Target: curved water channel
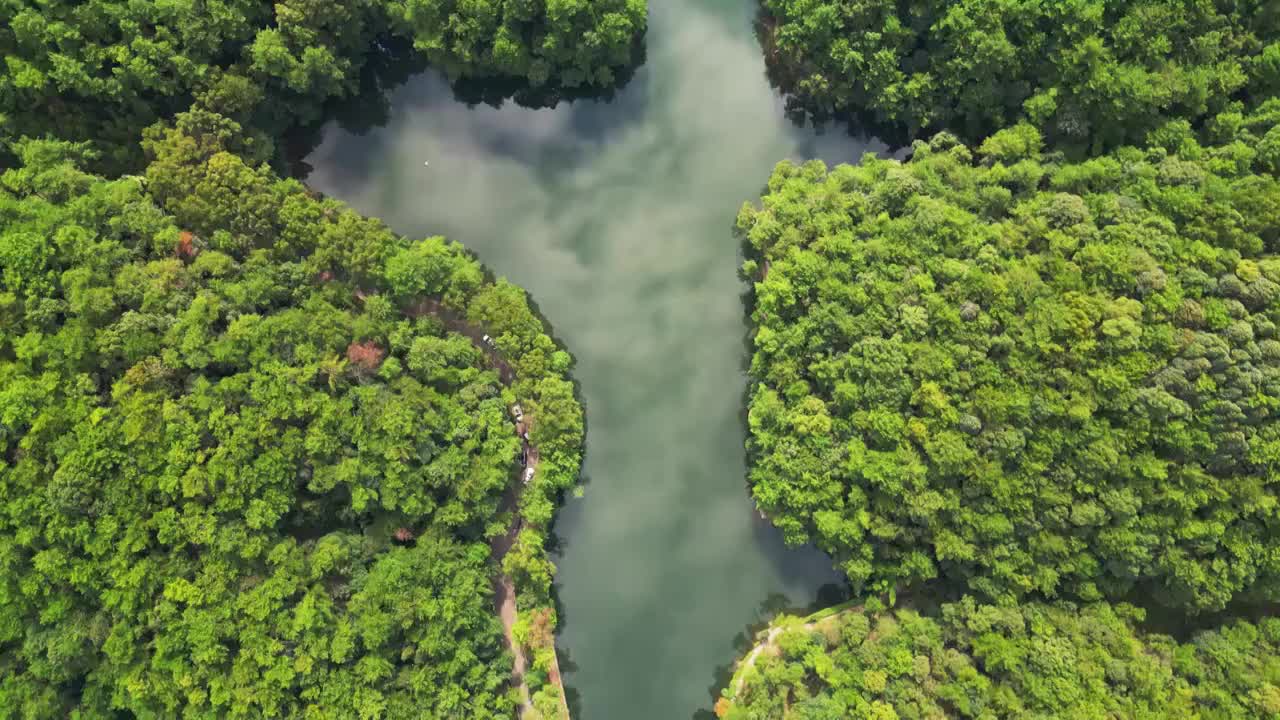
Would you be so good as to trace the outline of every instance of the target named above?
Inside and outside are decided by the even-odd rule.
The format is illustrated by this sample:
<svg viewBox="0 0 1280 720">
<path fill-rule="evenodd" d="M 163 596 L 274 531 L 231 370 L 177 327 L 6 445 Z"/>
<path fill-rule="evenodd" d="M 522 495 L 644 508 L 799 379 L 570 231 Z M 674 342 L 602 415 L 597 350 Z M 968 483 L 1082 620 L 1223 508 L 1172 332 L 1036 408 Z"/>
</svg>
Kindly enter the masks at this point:
<svg viewBox="0 0 1280 720">
<path fill-rule="evenodd" d="M 411 236 L 446 235 L 472 248 L 490 268 L 526 288 L 574 355 L 588 420 L 585 495 L 568 501 L 557 519 L 557 583 L 563 614 L 558 644 L 577 720 L 684 720 L 711 707 L 711 689 L 739 650 L 743 630 L 776 607 L 812 604 L 821 588 L 838 582 L 826 556 L 813 550 L 787 550 L 771 527 L 757 519 L 745 486 L 743 402 L 745 353 L 740 250 L 731 226 L 742 201 L 759 196 L 774 163 L 784 158 L 853 161 L 876 146 L 833 129 L 824 134 L 792 126 L 765 76 L 762 54 L 752 32 L 754 0 L 651 0 L 646 64 L 611 102 L 581 101 L 551 109 L 465 107 L 434 72 L 418 76 L 392 93 L 390 122 L 359 137 L 331 126 L 310 158 L 308 183 Z"/>
</svg>

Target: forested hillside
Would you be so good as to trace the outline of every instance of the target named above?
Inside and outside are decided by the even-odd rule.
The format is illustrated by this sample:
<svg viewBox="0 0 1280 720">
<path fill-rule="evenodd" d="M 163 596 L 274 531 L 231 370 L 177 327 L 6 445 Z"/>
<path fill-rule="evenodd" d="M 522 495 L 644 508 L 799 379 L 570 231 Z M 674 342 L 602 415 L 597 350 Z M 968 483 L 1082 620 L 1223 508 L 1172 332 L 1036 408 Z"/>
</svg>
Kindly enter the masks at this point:
<svg viewBox="0 0 1280 720">
<path fill-rule="evenodd" d="M 88 146 L 45 139 L 17 143 L 21 164 L 0 179 L 0 718 L 210 717 L 515 718 L 517 697 L 510 687 L 511 661 L 492 602 L 489 538 L 502 534 L 515 519 L 498 513 L 503 493 L 515 486 L 520 444 L 507 407 L 522 403 L 540 458 L 517 510 L 523 528 L 503 564 L 516 583 L 524 619 L 548 633 L 555 624 L 544 538 L 556 494 L 574 484 L 580 461 L 582 416 L 566 374 L 570 357 L 553 344 L 517 287 L 492 279 L 457 245 L 438 237 L 412 242 L 243 158 L 240 126 L 218 115 L 196 110 L 148 133 L 146 174 L 109 180 L 85 173 Z M 494 337 L 499 365 L 464 331 L 481 327 Z M 528 632 L 528 643 L 545 656 L 550 637 Z"/>
<path fill-rule="evenodd" d="M 927 616 L 911 610 L 883 611 L 851 610 L 813 624 L 785 627 L 741 676 L 741 687 L 727 694 L 718 707 L 723 720 L 867 718 L 871 720 L 926 720 L 936 718 L 1120 718 L 1226 720 L 1276 717 L 1280 709 L 1280 620 L 1269 618 L 1256 625 L 1239 620 L 1181 643 L 1167 636 L 1136 630 L 1143 613 L 1129 606 L 1028 604 L 1014 607 L 982 605 L 966 600 Z"/>
<path fill-rule="evenodd" d="M 137 137 L 146 126 L 187 109 L 196 99 L 206 108 L 234 118 L 272 141 L 290 127 L 318 122 L 326 101 L 354 94 L 367 59 L 397 40 L 409 42 L 452 78 L 495 78 L 518 80 L 536 89 L 549 86 L 608 88 L 634 61 L 647 24 L 644 0 L 570 0 L 548 4 L 489 1 L 461 3 L 444 0 L 287 0 L 277 3 L 242 0 L 167 3 L 150 1 L 93 0 L 89 2 L 6 0 L 0 3 L 0 140 L 29 136 L 93 141 L 103 155 L 100 164 L 110 170 L 138 166 Z"/>
<path fill-rule="evenodd" d="M 1030 597 L 1118 598 L 1135 591 L 1188 612 L 1222 608 L 1233 599 L 1280 590 L 1277 474 L 1280 470 L 1280 261 L 1280 185 L 1273 176 L 1278 102 L 1250 116 L 1218 120 L 1231 142 L 1202 148 L 1186 126 L 1166 128 L 1148 149 L 1127 148 L 1083 163 L 1063 163 L 1042 151 L 1040 132 L 1025 124 L 995 134 L 973 152 L 946 134 L 916 144 L 910 162 L 871 158 L 829 170 L 819 162 L 778 165 L 760 207 L 745 205 L 737 223 L 755 255 L 745 268 L 756 282 L 750 414 L 751 483 L 757 503 L 794 542 L 812 541 L 831 554 L 858 590 L 886 591 L 938 578 L 987 599 L 1008 602 Z"/>
<path fill-rule="evenodd" d="M 1242 609 L 1269 616 L 1280 593 L 1280 181 L 1280 6 L 1266 2 L 1109 2 L 763 0 L 759 29 L 772 79 L 804 114 L 933 138 L 914 142 L 905 161 L 866 156 L 856 165 L 778 164 L 759 204 L 744 204 L 737 225 L 746 246 L 753 348 L 749 418 L 750 485 L 757 504 L 793 543 L 813 542 L 830 554 L 863 606 L 806 621 L 785 619 L 760 636 L 714 708 L 726 720 L 997 718 L 1280 718 L 1280 623 L 1240 619 Z M 1159 613 L 1160 628 L 1202 629 L 1176 641 L 1147 621 L 1148 609 Z"/>
<path fill-rule="evenodd" d="M 513 93 L 607 90 L 635 66 L 647 22 L 644 0 L 514 3 L 429 0 L 140 2 L 0 0 L 0 171 L 0 264 L 0 718 L 128 717 L 533 718 L 562 716 L 547 533 L 559 494 L 575 485 L 581 462 L 583 417 L 567 374 L 571 358 L 550 339 L 519 288 L 492 278 L 458 245 L 438 237 L 412 242 L 278 175 L 288 135 L 332 117 L 338 100 L 381 91 L 424 61 L 456 81 L 498 82 Z"/>
<path fill-rule="evenodd" d="M 1197 123 L 1229 108 L 1233 101 L 1256 100 L 1280 90 L 1280 6 L 1268 0 L 1079 0 L 1047 2 L 1012 0 L 762 0 L 761 38 L 774 79 L 790 97 L 792 106 L 820 118 L 856 115 L 913 132 L 949 129 L 972 143 L 1025 117 L 1057 146 L 1095 151 L 1144 140 L 1148 132 L 1175 118 Z"/>
</svg>

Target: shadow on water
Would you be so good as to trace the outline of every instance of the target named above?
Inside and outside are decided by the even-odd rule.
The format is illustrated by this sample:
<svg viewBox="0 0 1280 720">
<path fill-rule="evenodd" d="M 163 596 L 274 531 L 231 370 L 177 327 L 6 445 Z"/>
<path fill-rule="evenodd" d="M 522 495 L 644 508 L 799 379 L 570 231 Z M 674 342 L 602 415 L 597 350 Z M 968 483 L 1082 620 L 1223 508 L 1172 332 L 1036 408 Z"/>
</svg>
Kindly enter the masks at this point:
<svg viewBox="0 0 1280 720">
<path fill-rule="evenodd" d="M 461 79 L 452 84 L 454 99 L 471 107 L 482 104 L 501 109 L 508 101 L 529 109 L 554 109 L 562 102 L 571 102 L 585 100 L 611 102 L 625 89 L 629 87 L 638 69 L 644 65 L 646 47 L 643 36 L 632 46 L 630 63 L 615 73 L 614 82 L 607 88 L 550 86 L 532 86 L 520 79 Z"/>
<path fill-rule="evenodd" d="M 754 349 L 755 326 L 752 319 L 756 298 L 755 282 L 762 279 L 759 271 L 749 278 L 742 269 L 746 261 L 752 261 L 762 268 L 764 257 L 751 246 L 746 237 L 740 237 L 737 259 L 739 277 L 745 282 L 740 297 L 744 318 L 743 325 L 741 370 L 748 380 L 743 386 L 738 414 L 742 435 L 747 439 L 744 450 L 746 474 L 743 479 L 746 494 L 753 498 L 750 472 L 758 458 L 757 449 L 751 439 L 749 415 L 751 399 L 757 384 L 749 375 Z M 762 553 L 776 564 L 782 576 L 789 581 L 822 576 L 824 572 L 836 578 L 837 574 L 832 567 L 836 560 L 813 546 L 806 546 L 804 554 L 796 553 L 786 542 L 781 531 L 755 506 L 753 501 L 754 519 L 753 536 Z M 825 583 L 819 589 L 819 594 L 830 585 Z M 740 234 L 734 229 L 735 237 Z"/>
<path fill-rule="evenodd" d="M 555 649 L 558 664 L 562 674 L 561 679 L 566 701 L 570 712 L 570 718 L 580 717 L 582 699 L 580 691 L 568 684 L 564 677 L 577 671 L 579 667 L 573 660 L 569 650 L 558 642 Z M 560 605 L 557 600 L 556 607 L 558 621 L 557 630 L 563 625 L 563 617 L 558 615 L 561 611 Z"/>
<path fill-rule="evenodd" d="M 783 614 L 804 617 L 818 611 L 850 600 L 852 596 L 847 585 L 828 583 L 818 588 L 814 600 L 800 605 L 783 593 L 770 593 L 758 605 L 753 619 L 734 636 L 732 642 L 734 656 L 725 663 L 716 665 L 712 672 L 712 683 L 707 687 L 708 707 L 713 706 L 720 697 L 721 690 L 728 686 L 738 660 L 746 655 L 756 643 L 761 633 L 767 629 L 774 619 Z M 693 713 L 691 720 L 715 720 L 716 716 L 710 709 L 700 708 Z"/>
<path fill-rule="evenodd" d="M 359 95 L 329 117 L 341 130 L 364 139 L 361 144 L 342 144 L 335 147 L 325 162 L 343 167 L 341 191 L 366 186 L 383 171 L 381 164 L 394 150 L 389 146 L 399 140 L 395 132 L 368 132 L 387 123 L 383 107 L 388 100 L 401 113 L 457 119 L 457 113 L 475 107 L 478 103 L 460 103 L 454 87 L 436 70 L 428 70 L 403 82 L 388 95 L 385 85 L 372 84 L 367 102 Z M 510 112 L 500 116 L 535 121 L 545 113 L 567 113 L 566 125 L 574 138 L 585 142 L 561 151 L 565 154 L 556 172 L 569 172 L 589 161 L 592 149 L 606 145 L 610 139 L 641 117 L 649 95 L 646 91 L 648 75 L 641 69 L 624 89 L 595 94 L 580 92 L 572 99 L 562 97 L 552 105 L 537 110 L 516 102 Z M 470 138 L 475 144 L 474 150 L 496 158 L 508 158 L 520 163 L 540 177 L 552 172 L 544 167 L 544 149 L 528 141 L 530 123 L 497 121 L 477 124 L 471 128 Z M 317 148 L 323 136 L 323 126 L 298 131 L 291 139 L 288 151 L 293 175 L 304 180 L 314 169 L 303 159 Z M 482 102 L 495 109 L 503 107 L 503 102 Z"/>
<path fill-rule="evenodd" d="M 555 107 L 533 110 L 504 95 L 459 94 L 437 73 L 429 71 L 407 81 L 388 96 L 395 115 L 381 130 L 377 98 L 339 130 L 328 129 L 310 183 L 411 235 L 443 234 L 472 248 L 497 271 L 531 290 L 575 350 L 574 377 L 590 396 L 587 471 L 596 480 L 583 502 L 569 502 L 557 512 L 551 529 L 560 651 L 575 719 L 686 717 L 706 700 L 704 674 L 733 654 L 727 640 L 746 622 L 814 598 L 828 604 L 834 595 L 821 588 L 842 581 L 830 558 L 812 548 L 787 548 L 778 529 L 755 515 L 745 484 L 745 352 L 735 264 L 742 262 L 726 229 L 740 203 L 757 196 L 772 164 L 785 157 L 853 161 L 876 143 L 796 128 L 780 116 L 781 100 L 768 89 L 751 29 L 754 3 L 683 0 L 652 5 L 648 63 L 612 98 L 555 98 Z"/>
<path fill-rule="evenodd" d="M 579 135 L 604 140 L 611 127 L 639 114 L 635 104 L 647 95 L 643 92 L 645 44 L 642 36 L 632 48 L 630 64 L 616 71 L 613 84 L 607 87 L 566 87 L 558 85 L 531 86 L 526 80 L 514 78 L 464 78 L 449 82 L 442 73 L 432 69 L 408 39 L 387 35 L 377 39 L 364 61 L 355 95 L 329 101 L 319 122 L 291 129 L 285 136 L 283 160 L 289 175 L 304 181 L 314 169 L 305 159 L 319 146 L 330 123 L 355 136 L 368 136 L 372 146 L 362 153 L 339 158 L 360 181 L 369 178 L 372 160 L 382 154 L 386 135 L 370 132 L 391 122 L 393 109 L 422 111 L 460 105 L 470 108 L 483 104 L 498 109 L 509 103 L 528 110 L 553 110 L 563 103 L 573 107 L 574 126 Z M 521 143 L 504 143 L 502 137 L 493 137 L 494 149 L 515 150 Z M 614 101 L 628 98 L 613 108 Z"/>
<path fill-rule="evenodd" d="M 1228 604 L 1223 610 L 1198 614 L 1188 614 L 1185 610 L 1162 604 L 1156 599 L 1160 594 L 1161 590 L 1150 588 L 1132 590 L 1124 601 L 1145 611 L 1145 620 L 1138 625 L 1145 632 L 1167 635 L 1182 643 L 1191 642 L 1199 633 L 1220 629 L 1235 621 L 1255 623 L 1266 618 L 1280 616 L 1280 604 L 1274 600 L 1260 597 L 1241 597 Z"/>
<path fill-rule="evenodd" d="M 355 94 L 349 97 L 332 99 L 326 104 L 321 119 L 315 123 L 292 128 L 284 137 L 284 160 L 289 176 L 304 181 L 314 168 L 305 160 L 322 142 L 325 127 L 331 123 L 354 135 L 365 136 L 375 129 L 385 125 L 391 120 L 393 105 L 390 99 L 393 91 L 427 70 L 425 58 L 415 51 L 410 40 L 392 36 L 383 36 L 376 39 L 371 50 L 365 57 Z"/>
</svg>

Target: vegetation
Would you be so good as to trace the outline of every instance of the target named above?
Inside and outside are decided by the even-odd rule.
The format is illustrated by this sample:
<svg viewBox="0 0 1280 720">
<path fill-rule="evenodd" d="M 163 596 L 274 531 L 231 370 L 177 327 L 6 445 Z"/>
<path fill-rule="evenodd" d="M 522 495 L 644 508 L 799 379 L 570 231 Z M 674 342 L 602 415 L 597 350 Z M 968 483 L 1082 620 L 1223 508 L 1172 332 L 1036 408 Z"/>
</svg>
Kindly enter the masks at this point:
<svg viewBox="0 0 1280 720">
<path fill-rule="evenodd" d="M 773 80 L 787 92 L 789 109 L 939 135 L 913 143 L 907 162 L 866 157 L 858 165 L 778 164 L 760 206 L 744 205 L 738 220 L 754 285 L 749 445 L 752 495 L 792 543 L 814 542 L 833 557 L 867 605 L 776 623 L 743 662 L 715 708 L 726 720 L 813 718 L 1280 718 L 1280 620 L 1231 620 L 1181 641 L 1152 631 L 1128 599 L 1167 606 L 1172 620 L 1280 598 L 1280 334 L 1280 42 L 1280 15 L 1273 3 L 1073 0 L 1069 2 L 762 0 L 761 34 Z M 885 610 L 904 589 L 913 590 L 909 607 Z"/>
<path fill-rule="evenodd" d="M 553 85 L 571 88 L 586 87 L 607 88 L 635 62 L 638 45 L 647 25 L 647 3 L 643 0 L 558 0 L 554 2 L 498 2 L 460 3 L 449 0 L 392 0 L 388 2 L 396 30 L 413 38 L 415 46 L 433 63 L 444 69 L 451 78 L 474 77 L 522 78 L 535 88 Z"/>
<path fill-rule="evenodd" d="M 548 337 L 521 289 L 490 277 L 461 247 L 438 237 L 412 242 L 272 172 L 287 133 L 322 121 L 338 101 L 404 76 L 396 61 L 410 46 L 454 81 L 495 81 L 514 92 L 608 89 L 635 63 L 646 20 L 644 0 L 569 1 L 547 4 L 431 0 L 139 2 L 0 0 L 0 170 L 0 256 L 0 718 L 133 717 L 515 718 L 520 700 L 493 599 L 493 582 L 515 583 L 523 648 L 532 658 L 534 716 L 560 716 L 560 686 L 552 676 L 555 625 L 546 535 L 558 495 L 577 482 L 584 422 L 567 373 L 571 358 Z M 521 403 L 538 470 L 527 486 L 517 480 L 522 443 L 507 409 Z"/>
<path fill-rule="evenodd" d="M 916 1 L 892 0 L 763 0 L 762 37 L 775 81 L 790 95 L 791 105 L 822 119 L 835 115 L 866 116 L 910 131 L 950 129 L 973 143 L 1026 117 L 1058 147 L 1077 146 L 1097 150 L 1142 141 L 1147 133 L 1174 118 L 1197 122 L 1227 109 L 1233 100 L 1260 100 L 1280 89 L 1280 13 L 1274 3 L 1262 1 L 1075 0 L 1051 2 L 1007 0 Z"/>
<path fill-rule="evenodd" d="M 1207 720 L 1275 717 L 1280 711 L 1280 620 L 1271 617 L 1255 625 L 1238 620 L 1180 643 L 1170 637 L 1136 630 L 1144 613 L 1128 605 L 1026 604 L 1014 607 L 995 607 L 965 599 L 929 616 L 910 610 L 876 612 L 858 608 L 810 625 L 795 623 L 785 627 L 742 675 L 742 688 L 725 692 L 717 713 L 725 720 L 868 718 L 874 720 L 924 720 L 932 718 L 1195 718 Z"/>
<path fill-rule="evenodd" d="M 1224 144 L 1202 148 L 1182 122 L 1154 134 L 1158 144 L 1069 165 L 1041 152 L 1039 131 L 1025 124 L 996 133 L 974 154 L 946 134 L 916 145 L 909 163 L 866 157 L 858 166 L 778 165 L 760 208 L 744 206 L 737 224 L 756 255 L 744 269 L 755 276 L 753 392 L 750 402 L 751 483 L 756 501 L 793 542 L 813 541 L 833 556 L 855 586 L 882 592 L 938 577 L 1001 604 L 1032 596 L 1116 600 L 1137 589 L 1172 607 L 1215 610 L 1252 591 L 1273 598 L 1280 578 L 1275 477 L 1280 470 L 1280 259 L 1273 254 L 1280 237 L 1280 185 L 1271 173 L 1280 100 L 1249 116 L 1216 119 Z"/>
<path fill-rule="evenodd" d="M 618 73 L 632 64 L 647 19 L 644 0 L 569 0 L 553 3 L 454 2 L 450 0 L 287 0 L 275 3 L 242 0 L 166 3 L 115 0 L 67 1 L 2 0 L 0 8 L 0 140 L 51 135 L 63 139 L 94 142 L 103 154 L 101 165 L 113 171 L 140 165 L 136 141 L 142 129 L 188 108 L 195 101 L 261 132 L 260 140 L 275 141 L 290 127 L 318 122 L 326 100 L 354 95 L 367 58 L 384 52 L 397 38 L 409 41 L 452 78 L 514 78 L 531 86 L 610 87 Z"/>
<path fill-rule="evenodd" d="M 506 563 L 518 586 L 522 611 L 540 612 L 554 629 L 543 537 L 556 494 L 574 484 L 580 462 L 582 415 L 566 377 L 570 357 L 555 347 L 517 287 L 491 279 L 460 247 L 439 237 L 411 242 L 251 160 L 256 145 L 228 118 L 197 109 L 148 133 L 146 175 L 109 180 L 84 172 L 89 145 L 42 139 L 17 142 L 21 165 L 0 178 L 0 718 L 102 717 L 515 717 L 509 662 L 492 604 L 488 539 L 506 531 L 511 519 L 498 515 L 501 495 L 514 483 L 519 442 L 506 408 L 518 399 L 534 419 L 532 435 L 542 454 L 537 477 L 521 496 L 522 533 Z M 494 365 L 466 333 L 473 326 L 491 333 L 509 369 Z"/>
</svg>

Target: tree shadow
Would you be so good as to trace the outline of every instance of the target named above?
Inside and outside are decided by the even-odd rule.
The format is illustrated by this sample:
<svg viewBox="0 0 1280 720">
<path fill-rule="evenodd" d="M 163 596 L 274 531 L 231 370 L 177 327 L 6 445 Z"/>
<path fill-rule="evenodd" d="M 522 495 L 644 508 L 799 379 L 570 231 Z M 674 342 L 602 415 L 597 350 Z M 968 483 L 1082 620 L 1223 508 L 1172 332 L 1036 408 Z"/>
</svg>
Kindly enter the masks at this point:
<svg viewBox="0 0 1280 720">
<path fill-rule="evenodd" d="M 793 62 L 778 48 L 775 40 L 777 21 L 761 3 L 753 23 L 753 29 L 764 58 L 765 76 L 771 87 L 784 97 L 784 116 L 798 128 L 810 127 L 821 134 L 828 126 L 839 128 L 851 136 L 860 137 L 872 136 L 883 142 L 891 149 L 908 148 L 914 140 L 931 135 L 937 129 L 923 128 L 886 120 L 873 112 L 813 107 L 792 91 L 813 71 L 802 64 Z"/>
<path fill-rule="evenodd" d="M 629 85 L 646 58 L 646 48 L 643 34 L 633 43 L 628 64 L 615 70 L 613 83 L 606 87 L 584 86 L 565 86 L 561 84 L 531 85 L 526 79 L 497 77 L 483 78 L 462 78 L 452 82 L 451 87 L 455 100 L 471 106 L 483 104 L 499 109 L 509 102 L 530 109 L 553 109 L 561 103 L 588 100 L 609 102 L 615 99 L 620 91 Z"/>
<path fill-rule="evenodd" d="M 394 101 L 393 95 L 416 78 L 433 71 L 425 56 L 414 48 L 411 40 L 387 34 L 375 39 L 361 69 L 357 92 L 349 96 L 328 100 L 318 121 L 291 128 L 284 134 L 280 161 L 291 177 L 304 181 L 314 169 L 305 159 L 319 147 L 330 123 L 351 135 L 366 136 L 373 130 L 388 125 L 398 107 L 407 103 Z M 531 85 L 526 79 L 501 77 L 446 79 L 441 75 L 441 84 L 450 96 L 448 102 L 473 108 L 482 105 L 501 110 L 508 102 L 524 109 L 553 110 L 561 104 L 580 103 L 579 107 L 610 104 L 631 86 L 646 59 L 643 34 L 633 44 L 628 65 L 615 70 L 614 82 L 607 87 L 548 85 Z M 600 113 L 595 111 L 586 126 L 600 128 L 633 116 L 633 112 Z M 446 104 L 433 87 L 426 87 L 415 100 L 426 100 L 429 105 L 442 106 Z M 368 138 L 378 146 L 383 140 L 376 134 Z M 343 162 L 352 169 L 362 168 L 359 162 Z M 364 147 L 363 157 L 378 155 Z M 643 98 L 645 94 L 632 92 L 629 97 Z"/>
<path fill-rule="evenodd" d="M 567 676 L 579 670 L 579 666 L 574 662 L 567 648 L 557 644 L 556 648 L 557 658 L 561 672 L 561 682 L 564 689 L 565 698 L 570 710 L 570 717 L 580 717 L 582 710 L 582 699 L 581 692 L 576 688 L 568 685 Z"/>
<path fill-rule="evenodd" d="M 776 617 L 783 614 L 805 616 L 822 609 L 847 601 L 850 596 L 847 586 L 831 583 L 819 587 L 815 601 L 800 606 L 785 594 L 776 592 L 768 594 L 758 605 L 750 622 L 734 635 L 732 642 L 735 656 L 726 663 L 716 665 L 712 670 L 712 680 L 707 689 L 708 705 L 713 706 L 720 697 L 721 690 L 727 687 L 733 676 L 736 664 L 751 650 Z M 710 710 L 702 707 L 693 713 L 692 720 L 714 720 L 717 716 Z"/>
<path fill-rule="evenodd" d="M 1143 610 L 1146 618 L 1136 626 L 1144 632 L 1168 635 L 1180 643 L 1190 642 L 1200 633 L 1219 629 L 1234 621 L 1256 623 L 1266 618 L 1280 616 L 1280 603 L 1259 593 L 1237 597 L 1221 610 L 1211 612 L 1195 613 L 1160 602 L 1161 589 L 1157 587 L 1135 588 L 1120 599 Z"/>
</svg>

